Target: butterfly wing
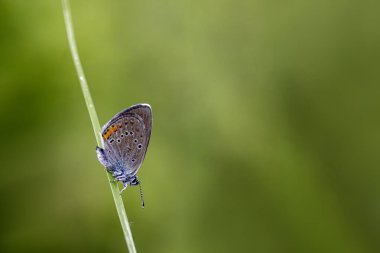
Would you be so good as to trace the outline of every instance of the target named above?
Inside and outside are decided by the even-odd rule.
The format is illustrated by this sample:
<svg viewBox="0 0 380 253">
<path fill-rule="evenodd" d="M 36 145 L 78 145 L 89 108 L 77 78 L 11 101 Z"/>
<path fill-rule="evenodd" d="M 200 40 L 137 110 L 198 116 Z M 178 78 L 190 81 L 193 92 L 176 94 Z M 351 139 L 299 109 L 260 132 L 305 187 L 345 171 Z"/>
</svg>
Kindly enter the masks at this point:
<svg viewBox="0 0 380 253">
<path fill-rule="evenodd" d="M 152 114 L 151 107 L 146 104 L 137 104 L 117 114 L 108 122 L 103 126 L 101 133 L 105 151 L 109 162 L 116 168 L 125 168 L 128 175 L 132 176 L 136 174 L 144 159 L 147 149 L 149 143 L 152 126 Z"/>
</svg>

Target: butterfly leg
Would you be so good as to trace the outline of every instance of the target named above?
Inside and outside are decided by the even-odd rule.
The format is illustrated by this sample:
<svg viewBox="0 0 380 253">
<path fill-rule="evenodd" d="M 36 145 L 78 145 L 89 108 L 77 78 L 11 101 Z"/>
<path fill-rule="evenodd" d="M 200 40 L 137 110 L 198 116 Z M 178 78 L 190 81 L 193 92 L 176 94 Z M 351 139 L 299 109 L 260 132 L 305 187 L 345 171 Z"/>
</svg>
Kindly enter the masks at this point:
<svg viewBox="0 0 380 253">
<path fill-rule="evenodd" d="M 112 165 L 108 160 L 106 156 L 106 154 L 104 150 L 105 149 L 99 148 L 101 147 L 96 147 L 97 156 L 99 161 L 104 167 L 108 168 L 112 167 Z"/>
<path fill-rule="evenodd" d="M 112 170 L 111 172 L 110 170 L 110 172 L 114 178 L 115 179 L 111 180 L 109 181 L 111 182 L 124 181 L 126 178 L 124 174 L 123 176 L 123 172 L 119 171 Z"/>
<path fill-rule="evenodd" d="M 121 190 L 119 194 L 121 195 L 123 191 L 127 188 L 128 185 L 126 181 L 123 181 L 123 189 Z"/>
</svg>

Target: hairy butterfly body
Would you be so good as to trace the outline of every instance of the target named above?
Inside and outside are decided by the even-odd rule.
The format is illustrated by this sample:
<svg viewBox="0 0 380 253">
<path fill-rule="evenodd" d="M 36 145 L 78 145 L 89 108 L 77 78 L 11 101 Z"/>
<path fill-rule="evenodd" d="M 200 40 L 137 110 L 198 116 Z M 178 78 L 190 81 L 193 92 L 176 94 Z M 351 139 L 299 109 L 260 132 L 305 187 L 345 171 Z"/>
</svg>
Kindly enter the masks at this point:
<svg viewBox="0 0 380 253">
<path fill-rule="evenodd" d="M 120 193 L 126 189 L 128 184 L 132 186 L 140 185 L 140 189 L 142 204 L 144 208 L 144 203 L 141 189 L 141 185 L 136 175 L 144 159 L 149 142 L 152 126 L 152 114 L 151 107 L 147 104 L 138 104 L 128 108 L 117 114 L 108 122 L 104 125 L 101 131 L 101 135 L 104 148 L 96 147 L 97 156 L 100 162 L 106 169 L 114 177 L 116 181 L 121 181 L 123 185 L 123 188 Z"/>
</svg>

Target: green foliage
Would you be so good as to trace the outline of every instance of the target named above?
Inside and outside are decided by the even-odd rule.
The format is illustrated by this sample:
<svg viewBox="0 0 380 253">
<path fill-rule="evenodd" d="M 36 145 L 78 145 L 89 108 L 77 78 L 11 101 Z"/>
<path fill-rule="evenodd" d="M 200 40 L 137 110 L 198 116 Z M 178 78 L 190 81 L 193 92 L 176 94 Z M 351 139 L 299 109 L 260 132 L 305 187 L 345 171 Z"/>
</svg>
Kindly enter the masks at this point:
<svg viewBox="0 0 380 253">
<path fill-rule="evenodd" d="M 150 146 L 139 176 L 143 183 L 146 208 L 141 210 L 138 188 L 128 188 L 123 196 L 137 249 L 141 252 L 271 252 L 315 252 L 374 253 L 380 251 L 379 231 L 380 172 L 378 168 L 379 152 L 380 64 L 379 1 L 254 1 L 250 0 L 160 1 L 71 1 L 78 47 L 101 124 L 122 109 L 139 102 L 151 103 L 154 120 Z M 60 1 L 0 1 L 0 122 L 2 133 L 0 183 L 0 252 L 125 252 L 125 246 L 103 168 L 96 159 L 94 138 L 68 48 Z"/>
<path fill-rule="evenodd" d="M 71 11 L 70 7 L 69 0 L 62 0 L 62 4 L 64 16 L 65 23 L 69 44 L 71 51 L 72 56 L 84 97 L 91 121 L 98 146 L 103 148 L 100 136 L 101 128 L 99 123 L 97 114 L 92 99 L 87 82 L 80 59 L 77 49 L 71 15 Z M 107 173 L 112 193 L 119 218 L 121 226 L 122 227 L 128 249 L 130 253 L 135 253 L 136 251 L 131 231 L 129 225 L 128 220 L 118 186 L 113 177 L 108 173 Z"/>
</svg>

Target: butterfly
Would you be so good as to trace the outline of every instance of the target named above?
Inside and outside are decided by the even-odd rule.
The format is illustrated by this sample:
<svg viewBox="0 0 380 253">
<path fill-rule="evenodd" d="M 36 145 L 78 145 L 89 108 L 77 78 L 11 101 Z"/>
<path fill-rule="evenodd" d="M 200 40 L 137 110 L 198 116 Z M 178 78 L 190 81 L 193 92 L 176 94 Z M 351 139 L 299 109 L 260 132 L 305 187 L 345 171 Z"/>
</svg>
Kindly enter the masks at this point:
<svg viewBox="0 0 380 253">
<path fill-rule="evenodd" d="M 143 207 L 145 206 L 141 187 L 141 183 L 136 175 L 144 160 L 150 138 L 152 127 L 152 111 L 150 105 L 146 104 L 136 104 L 118 113 L 107 122 L 103 127 L 101 131 L 101 136 L 103 147 L 104 148 L 96 147 L 97 156 L 99 161 L 105 168 L 114 177 L 114 181 L 121 181 L 123 185 L 123 189 L 120 191 L 120 195 L 128 186 L 140 186 L 140 195 Z"/>
</svg>

